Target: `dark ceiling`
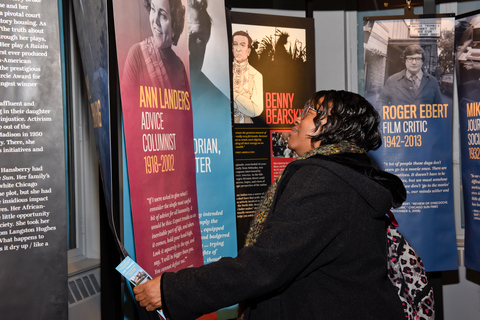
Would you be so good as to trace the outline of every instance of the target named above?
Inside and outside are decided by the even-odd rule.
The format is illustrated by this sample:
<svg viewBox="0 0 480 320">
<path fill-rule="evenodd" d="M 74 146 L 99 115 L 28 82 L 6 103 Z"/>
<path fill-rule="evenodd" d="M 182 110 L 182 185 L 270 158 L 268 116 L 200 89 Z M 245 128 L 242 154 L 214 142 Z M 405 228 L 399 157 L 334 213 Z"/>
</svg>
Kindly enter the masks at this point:
<svg viewBox="0 0 480 320">
<path fill-rule="evenodd" d="M 274 9 L 297 10 L 301 10 L 305 11 L 309 10 L 320 11 L 334 10 L 355 11 L 372 11 L 399 8 L 404 8 L 406 4 L 406 0 L 225 0 L 226 6 L 229 8 L 263 8 Z M 459 0 L 455 1 L 449 0 L 411 0 L 411 6 L 417 7 L 419 6 L 423 6 L 424 2 L 432 1 L 436 4 L 455 2 L 462 2 L 473 1 L 471 0 Z"/>
</svg>

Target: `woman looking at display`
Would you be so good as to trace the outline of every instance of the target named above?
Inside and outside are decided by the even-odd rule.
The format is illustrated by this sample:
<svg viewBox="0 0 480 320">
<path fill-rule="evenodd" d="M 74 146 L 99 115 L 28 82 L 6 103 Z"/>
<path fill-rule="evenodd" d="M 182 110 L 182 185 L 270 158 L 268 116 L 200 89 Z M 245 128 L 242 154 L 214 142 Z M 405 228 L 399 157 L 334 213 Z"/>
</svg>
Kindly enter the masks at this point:
<svg viewBox="0 0 480 320">
<path fill-rule="evenodd" d="M 267 193 L 252 222 L 245 246 L 235 258 L 223 258 L 216 262 L 197 268 L 189 268 L 173 273 L 166 273 L 134 289 L 136 300 L 148 310 L 162 309 L 170 320 L 194 319 L 202 315 L 240 302 L 240 312 L 244 319 L 390 319 L 404 319 L 403 309 L 394 287 L 387 276 L 386 213 L 393 207 L 399 207 L 405 199 L 406 191 L 400 179 L 377 168 L 366 152 L 380 148 L 382 142 L 379 130 L 380 117 L 371 104 L 358 94 L 334 90 L 316 92 L 307 103 L 299 118 L 295 119 L 288 144 L 300 156 L 288 165 Z"/>
</svg>

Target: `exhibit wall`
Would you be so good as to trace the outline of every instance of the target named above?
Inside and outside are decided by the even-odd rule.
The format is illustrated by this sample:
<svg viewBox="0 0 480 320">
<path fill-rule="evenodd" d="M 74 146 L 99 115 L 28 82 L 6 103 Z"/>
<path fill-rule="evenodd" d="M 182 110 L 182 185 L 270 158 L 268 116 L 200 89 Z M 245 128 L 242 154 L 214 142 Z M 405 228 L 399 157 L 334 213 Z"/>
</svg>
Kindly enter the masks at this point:
<svg viewBox="0 0 480 320">
<path fill-rule="evenodd" d="M 365 90 L 363 62 L 364 62 L 363 33 L 363 20 L 364 16 L 383 15 L 403 15 L 403 9 L 396 9 L 372 12 L 334 11 L 313 13 L 315 36 L 315 89 L 343 89 L 361 93 Z M 464 248 L 465 230 L 463 226 L 463 211 L 461 187 L 461 171 L 459 143 L 459 118 L 456 89 L 454 86 L 453 95 L 452 165 L 453 213 L 455 225 L 456 245 L 456 252 L 458 256 L 458 269 L 442 273 L 443 305 L 444 319 L 454 320 L 459 319 L 475 319 L 480 318 L 480 311 L 478 302 L 480 298 L 480 277 L 478 273 L 466 268 L 464 262 Z M 87 191 L 95 194 L 87 200 L 79 193 L 77 201 L 84 201 L 84 205 L 89 214 L 86 219 L 93 218 L 91 212 L 99 210 L 98 188 L 99 180 L 95 174 L 81 172 L 77 179 L 82 179 Z M 471 1 L 459 4 L 455 3 L 443 4 L 436 7 L 436 13 L 448 13 L 461 14 L 480 9 L 480 1 Z M 63 208 L 46 209 L 59 220 L 50 220 L 49 226 L 59 226 L 57 232 L 50 232 L 45 235 L 50 237 L 56 233 L 61 235 L 54 240 L 55 245 L 62 245 L 67 231 L 63 228 L 65 220 L 57 215 L 57 211 L 68 211 Z M 232 12 L 243 12 L 267 15 L 277 15 L 301 18 L 305 17 L 305 12 L 268 9 L 242 10 L 233 8 Z M 96 319 L 92 314 L 100 307 L 100 303 L 89 309 L 90 315 L 86 316 L 86 309 L 77 304 L 69 302 L 71 306 L 77 307 L 69 309 L 69 319 L 81 319 L 83 313 L 83 318 Z M 51 174 L 65 171 L 63 167 L 58 166 L 54 169 L 49 168 L 51 164 L 44 160 L 45 150 L 37 161 L 43 172 Z M 81 139 L 83 143 L 94 145 L 95 141 L 88 136 L 88 130 L 93 131 L 88 122 L 77 125 L 87 132 Z M 78 274 L 69 273 L 70 277 L 67 282 L 64 266 L 60 266 L 62 277 L 62 287 L 57 290 L 64 291 L 71 290 L 65 287 Z M 85 151 L 87 160 L 95 166 L 97 161 L 95 147 Z M 87 91 L 81 78 L 82 83 L 73 88 L 75 95 L 86 95 Z M 7 159 L 4 153 L 2 160 L 2 167 L 12 169 L 11 154 Z M 51 107 L 56 117 L 61 118 L 60 103 L 54 102 Z M 29 253 L 36 251 L 50 253 L 51 248 L 27 248 Z M 40 104 L 44 101 L 39 98 L 29 98 L 24 101 L 35 102 L 35 107 L 41 108 Z M 225 80 L 218 80 L 218 85 L 224 94 L 228 94 L 225 84 Z M 90 236 L 90 231 L 97 228 L 98 222 L 92 227 L 88 225 L 87 242 L 96 236 Z M 50 145 L 37 136 L 35 140 L 39 147 L 41 142 L 45 148 Z M 52 186 L 52 191 L 56 188 L 61 189 L 63 180 Z M 2 254 L 6 257 L 17 254 L 3 250 Z M 32 127 L 41 125 L 40 121 L 31 120 Z M 35 108 L 25 105 L 19 109 L 32 110 Z M 41 268 L 46 269 L 49 264 L 40 262 Z M 60 317 L 64 318 L 65 309 L 61 307 Z M 98 266 L 97 260 L 92 268 L 91 263 L 86 269 L 91 269 Z M 206 212 L 216 212 L 221 210 L 213 209 L 205 209 Z M 48 56 L 53 59 L 57 54 L 48 52 Z M 67 301 L 56 301 L 56 305 L 66 304 Z M 130 301 L 123 307 L 128 308 L 134 303 Z M 67 206 L 62 202 L 58 202 L 56 206 Z M 65 252 L 61 250 L 56 250 L 61 252 L 63 262 Z M 57 293 L 44 295 L 46 299 Z M 80 65 L 81 63 L 78 59 L 72 63 Z M 46 136 L 49 130 L 41 128 Z M 132 221 L 125 220 L 124 224 L 132 224 Z M 128 180 L 124 189 L 128 193 Z M 417 10 L 418 15 L 422 13 L 421 7 Z M 60 126 L 62 120 L 54 121 Z M 10 271 L 5 267 L 8 263 L 4 262 L 4 270 Z M 37 300 L 37 305 L 42 304 L 42 300 Z M 62 191 L 58 196 L 65 198 Z M 6 0 L 1 3 L 15 3 Z M 50 205 L 53 200 L 49 201 L 44 203 Z M 92 295 L 89 301 L 98 296 Z M 204 70 L 208 77 L 210 71 Z M 4 88 L 5 91 L 13 91 L 8 88 Z M 1 228 L 8 228 L 5 223 Z M 128 202 L 123 206 L 131 206 Z M 60 174 L 58 179 L 64 179 Z M 89 184 L 96 187 L 89 188 Z M 42 189 L 51 188 L 46 186 Z M 32 271 L 31 276 L 36 274 Z M 189 58 L 183 57 L 185 61 Z M 47 68 L 42 66 L 42 70 Z M 93 119 L 83 119 L 89 121 Z M 26 168 L 30 166 L 21 166 Z"/>
</svg>

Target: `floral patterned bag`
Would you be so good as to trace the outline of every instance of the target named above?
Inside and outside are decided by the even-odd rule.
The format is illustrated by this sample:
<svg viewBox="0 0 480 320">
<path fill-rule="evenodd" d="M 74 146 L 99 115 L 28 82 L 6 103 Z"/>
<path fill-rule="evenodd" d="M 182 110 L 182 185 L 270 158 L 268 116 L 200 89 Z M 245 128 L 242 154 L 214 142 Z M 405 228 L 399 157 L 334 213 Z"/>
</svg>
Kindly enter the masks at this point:
<svg viewBox="0 0 480 320">
<path fill-rule="evenodd" d="M 390 280 L 396 288 L 404 309 L 405 319 L 412 320 L 431 320 L 435 319 L 434 299 L 433 287 L 429 284 L 425 269 L 420 257 L 396 228 L 394 218 L 392 219 L 393 215 L 389 213 L 392 222 L 387 226 L 388 274 Z"/>
</svg>

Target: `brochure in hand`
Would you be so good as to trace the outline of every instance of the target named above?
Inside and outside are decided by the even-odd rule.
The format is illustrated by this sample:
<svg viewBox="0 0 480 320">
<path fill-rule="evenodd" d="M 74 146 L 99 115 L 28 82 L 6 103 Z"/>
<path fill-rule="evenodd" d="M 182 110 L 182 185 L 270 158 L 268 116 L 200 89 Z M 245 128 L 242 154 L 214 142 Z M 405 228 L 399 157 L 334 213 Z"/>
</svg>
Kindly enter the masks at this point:
<svg viewBox="0 0 480 320">
<path fill-rule="evenodd" d="M 149 274 L 140 267 L 137 263 L 127 256 L 115 269 L 122 274 L 132 285 L 136 286 L 152 279 Z M 165 316 L 162 310 L 157 310 L 161 317 L 161 319 L 166 320 Z"/>
</svg>

